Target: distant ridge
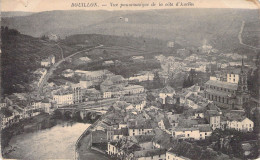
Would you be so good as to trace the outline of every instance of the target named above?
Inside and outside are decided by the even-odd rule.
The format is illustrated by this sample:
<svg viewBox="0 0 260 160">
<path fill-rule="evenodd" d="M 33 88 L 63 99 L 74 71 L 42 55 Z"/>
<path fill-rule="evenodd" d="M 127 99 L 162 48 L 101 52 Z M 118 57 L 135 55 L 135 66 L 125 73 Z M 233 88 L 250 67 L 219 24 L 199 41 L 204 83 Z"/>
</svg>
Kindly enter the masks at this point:
<svg viewBox="0 0 260 160">
<path fill-rule="evenodd" d="M 17 29 L 23 34 L 30 35 L 34 37 L 40 37 L 40 36 L 53 33 L 58 35 L 62 38 L 72 35 L 79 34 L 101 34 L 106 35 L 129 36 L 139 37 L 156 38 L 168 41 L 174 41 L 184 46 L 201 46 L 205 41 L 218 49 L 228 50 L 230 52 L 237 48 L 240 45 L 237 37 L 240 30 L 242 20 L 246 23 L 254 23 L 258 18 L 258 10 L 234 9 L 170 9 L 168 10 L 157 10 L 135 11 L 87 11 L 83 10 L 65 11 L 50 11 L 35 13 L 26 16 L 12 17 L 13 18 L 7 17 L 2 18 L 2 25 Z"/>
<path fill-rule="evenodd" d="M 33 12 L 29 12 L 17 11 L 15 12 L 1 12 L 1 17 L 12 17 L 27 16 L 35 13 Z"/>
</svg>

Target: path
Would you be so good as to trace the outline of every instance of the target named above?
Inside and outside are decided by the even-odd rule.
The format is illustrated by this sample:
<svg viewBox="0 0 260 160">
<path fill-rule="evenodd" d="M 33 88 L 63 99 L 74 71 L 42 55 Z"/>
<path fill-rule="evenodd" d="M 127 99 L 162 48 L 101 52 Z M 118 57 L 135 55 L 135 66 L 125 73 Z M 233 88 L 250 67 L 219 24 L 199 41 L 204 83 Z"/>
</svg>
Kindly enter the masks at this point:
<svg viewBox="0 0 260 160">
<path fill-rule="evenodd" d="M 245 21 L 242 21 L 242 23 L 239 34 L 238 35 L 239 42 L 240 44 L 248 47 L 255 50 L 259 50 L 260 48 L 259 48 L 249 45 L 243 43 L 242 34 L 244 29 L 245 23 Z"/>
<path fill-rule="evenodd" d="M 82 52 L 86 51 L 90 51 L 90 50 L 98 48 L 103 47 L 103 45 L 101 45 L 94 47 L 90 48 L 80 51 L 74 53 L 64 58 L 63 58 L 54 64 L 54 65 L 50 67 L 50 68 L 39 85 L 38 90 L 38 94 L 41 93 L 42 93 L 42 89 L 43 87 L 47 82 L 49 78 L 53 73 L 54 70 L 63 62 L 76 55 Z M 62 56 L 63 57 L 63 51 L 61 47 L 57 44 L 58 47 L 60 48 Z"/>
</svg>

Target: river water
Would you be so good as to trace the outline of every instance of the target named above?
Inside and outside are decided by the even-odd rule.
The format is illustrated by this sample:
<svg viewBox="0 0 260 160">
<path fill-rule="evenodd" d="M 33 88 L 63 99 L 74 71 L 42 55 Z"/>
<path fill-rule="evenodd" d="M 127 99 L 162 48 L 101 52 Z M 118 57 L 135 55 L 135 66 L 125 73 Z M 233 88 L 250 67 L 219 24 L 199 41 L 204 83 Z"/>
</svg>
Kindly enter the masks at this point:
<svg viewBox="0 0 260 160">
<path fill-rule="evenodd" d="M 45 159 L 74 159 L 75 153 L 75 144 L 77 140 L 80 136 L 91 124 L 75 123 L 74 124 L 68 123 L 65 123 L 54 126 L 53 128 L 36 131 L 31 133 L 26 133 L 12 137 L 9 143 L 15 150 L 6 155 L 5 158 L 18 159 L 34 160 Z"/>
</svg>

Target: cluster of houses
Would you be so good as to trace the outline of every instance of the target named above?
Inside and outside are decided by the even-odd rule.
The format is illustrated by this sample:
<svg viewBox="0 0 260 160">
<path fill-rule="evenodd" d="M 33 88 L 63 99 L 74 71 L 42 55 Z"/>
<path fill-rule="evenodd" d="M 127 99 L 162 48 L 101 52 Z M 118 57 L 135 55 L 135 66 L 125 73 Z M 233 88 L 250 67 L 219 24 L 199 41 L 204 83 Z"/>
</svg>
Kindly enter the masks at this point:
<svg viewBox="0 0 260 160">
<path fill-rule="evenodd" d="M 53 55 L 51 55 L 45 59 L 44 58 L 41 62 L 41 66 L 44 67 L 49 67 L 54 64 L 55 64 L 55 56 Z"/>
<path fill-rule="evenodd" d="M 145 92 L 144 86 L 131 84 L 129 82 L 133 80 L 144 81 L 149 80 L 149 77 L 154 78 L 152 73 L 146 74 L 149 72 L 143 72 L 143 74 L 135 76 L 129 79 L 124 78 L 120 75 L 116 75 L 111 72 L 107 70 L 87 71 L 82 70 L 78 70 L 72 71 L 74 70 L 67 69 L 61 74 L 65 77 L 72 77 L 76 76 L 80 77 L 79 83 L 67 83 L 64 85 L 59 86 L 59 88 L 52 91 L 53 102 L 59 106 L 64 106 L 82 102 L 87 101 L 92 101 L 97 100 L 108 99 L 119 98 L 125 95 L 132 95 L 141 93 Z"/>
<path fill-rule="evenodd" d="M 30 102 L 28 97 L 25 95 L 17 93 L 3 99 L 1 99 L 1 106 L 0 115 L 2 120 L 1 123 L 1 129 L 3 129 L 12 125 L 15 123 L 17 123 L 22 120 L 25 119 L 38 115 L 41 113 L 46 113 L 51 114 L 55 109 L 53 105 L 46 100 L 42 101 L 32 101 Z"/>
<path fill-rule="evenodd" d="M 113 105 L 113 111 L 104 117 L 93 130 L 92 135 L 92 144 L 96 146 L 101 143 L 106 145 L 106 153 L 113 158 L 126 159 L 190 159 L 194 158 L 177 150 L 178 146 L 184 143 L 194 149 L 194 147 L 190 141 L 197 141 L 207 139 L 215 129 L 220 129 L 224 130 L 229 129 L 234 129 L 243 132 L 249 132 L 253 131 L 254 123 L 246 117 L 244 111 L 240 110 L 230 110 L 230 112 L 225 113 L 216 105 L 202 96 L 204 95 L 199 86 L 195 85 L 184 89 L 180 92 L 176 92 L 171 86 L 167 86 L 161 89 L 154 90 L 149 94 L 154 97 L 150 99 L 146 93 L 138 93 L 122 96 L 120 100 Z M 179 114 L 174 111 L 174 105 L 178 105 L 186 109 L 184 112 Z M 201 157 L 206 152 L 215 152 L 212 150 L 199 148 L 203 151 L 199 153 Z M 170 103 L 173 104 L 170 111 L 162 107 Z M 118 82 L 119 84 L 124 82 Z"/>
<path fill-rule="evenodd" d="M 3 96 L 0 102 L 1 111 L 0 114 L 2 120 L 1 123 L 1 128 L 3 129 L 12 125 L 15 123 L 17 123 L 22 120 L 25 119 L 38 115 L 43 112 L 46 113 L 50 114 L 54 111 L 55 107 L 50 101 L 51 100 L 46 99 L 42 100 L 42 98 L 38 97 L 30 97 L 33 95 L 22 93 L 14 93 L 14 94 L 4 97 Z M 47 69 L 45 68 L 40 68 L 33 72 L 35 78 L 31 85 L 39 87 L 47 73 Z M 50 56 L 40 62 L 41 67 L 49 67 L 54 64 L 55 64 L 55 57 L 54 55 L 50 55 Z"/>
</svg>

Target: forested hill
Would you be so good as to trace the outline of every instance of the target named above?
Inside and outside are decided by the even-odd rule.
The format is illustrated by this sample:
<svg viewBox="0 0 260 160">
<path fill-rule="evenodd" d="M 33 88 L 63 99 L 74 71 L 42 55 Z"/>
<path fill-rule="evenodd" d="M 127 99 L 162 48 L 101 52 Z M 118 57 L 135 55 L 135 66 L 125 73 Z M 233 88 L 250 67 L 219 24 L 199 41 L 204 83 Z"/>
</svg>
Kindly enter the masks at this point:
<svg viewBox="0 0 260 160">
<path fill-rule="evenodd" d="M 21 92 L 30 90 L 29 84 L 34 79 L 32 72 L 39 68 L 40 68 L 40 61 L 50 55 L 54 55 L 58 60 L 60 56 L 60 51 L 58 47 L 52 42 L 44 41 L 38 38 L 34 38 L 30 36 L 24 35 L 14 29 L 8 29 L 8 27 L 1 27 L 2 46 L 1 61 L 1 78 L 2 76 L 1 83 L 1 94 L 9 94 L 15 92 Z"/>
<path fill-rule="evenodd" d="M 245 21 L 245 31 L 249 30 L 250 34 L 247 41 L 251 42 L 254 35 L 257 34 L 256 29 L 258 25 L 254 25 L 252 29 L 247 27 L 259 21 L 258 15 L 258 10 L 236 9 L 176 9 L 170 10 L 158 10 L 136 11 L 52 11 L 35 13 L 27 16 L 13 17 L 8 17 L 2 18 L 2 24 L 14 28 L 18 29 L 21 33 L 38 37 L 52 33 L 60 36 L 63 38 L 66 36 L 78 34 L 91 34 L 114 35 L 122 36 L 129 35 L 136 37 L 140 37 L 140 36 L 165 40 L 173 40 L 183 46 L 192 46 L 190 45 L 201 46 L 206 41 L 217 49 L 232 52 L 240 45 L 237 37 L 241 27 L 242 21 Z M 246 33 L 244 37 L 249 36 Z"/>
</svg>

